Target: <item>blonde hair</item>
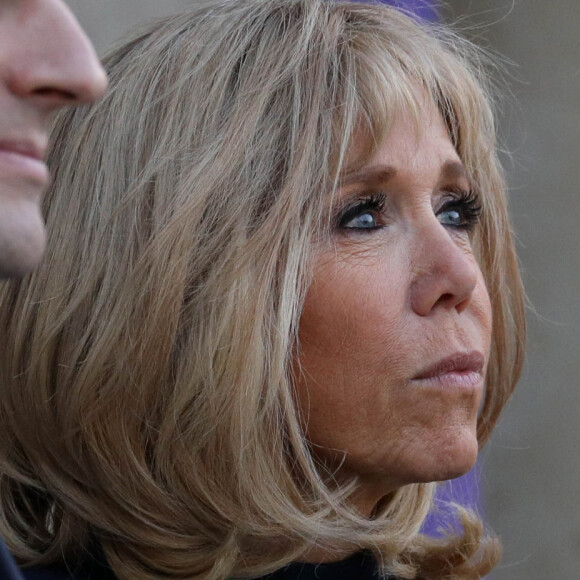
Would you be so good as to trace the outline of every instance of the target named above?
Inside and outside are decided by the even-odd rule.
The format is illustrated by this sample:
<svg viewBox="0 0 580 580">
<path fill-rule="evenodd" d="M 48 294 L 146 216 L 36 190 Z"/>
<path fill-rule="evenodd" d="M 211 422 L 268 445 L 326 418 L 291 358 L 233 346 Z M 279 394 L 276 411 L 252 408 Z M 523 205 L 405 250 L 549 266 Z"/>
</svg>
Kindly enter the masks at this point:
<svg viewBox="0 0 580 580">
<path fill-rule="evenodd" d="M 349 545 L 372 550 L 385 570 L 404 578 L 478 578 L 496 563 L 500 548 L 473 514 L 463 513 L 463 533 L 436 540 L 418 533 L 432 502 L 433 484 L 409 484 L 388 497 L 369 520 L 349 507 L 348 497 L 357 484 L 337 488 L 311 457 L 293 401 L 291 368 L 315 240 L 327 232 L 328 195 L 338 184 L 352 140 L 364 131 L 370 155 L 403 107 L 420 113 L 419 85 L 436 101 L 484 209 L 473 241 L 494 309 L 492 357 L 477 433 L 485 443 L 520 374 L 524 345 L 523 295 L 507 214 L 502 174 L 496 157 L 494 123 L 484 76 L 471 48 L 448 31 L 423 29 L 408 17 L 386 6 L 316 0 L 246 0 L 214 3 L 152 24 L 110 54 L 105 63 L 110 77 L 110 91 L 100 103 L 61 115 L 54 132 L 50 160 L 55 180 L 44 205 L 50 236 L 45 264 L 27 280 L 7 284 L 0 294 L 0 327 L 6 340 L 0 357 L 1 533 L 23 563 L 79 560 L 95 540 L 119 579 L 190 578 L 216 579 L 263 574 L 301 557 L 311 548 Z"/>
</svg>

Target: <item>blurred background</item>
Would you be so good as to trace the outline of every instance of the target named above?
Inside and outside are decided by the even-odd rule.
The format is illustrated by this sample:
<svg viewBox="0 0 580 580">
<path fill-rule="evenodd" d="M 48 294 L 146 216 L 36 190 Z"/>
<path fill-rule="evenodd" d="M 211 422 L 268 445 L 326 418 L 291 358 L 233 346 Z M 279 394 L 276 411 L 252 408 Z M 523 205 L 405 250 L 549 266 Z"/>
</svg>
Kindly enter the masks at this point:
<svg viewBox="0 0 580 580">
<path fill-rule="evenodd" d="M 528 315 L 530 334 L 527 364 L 520 384 L 491 441 L 482 454 L 480 486 L 489 525 L 501 536 L 504 546 L 503 562 L 493 574 L 493 580 L 580 579 L 580 282 L 580 2 L 574 0 L 449 0 L 439 10 L 440 18 L 455 25 L 478 44 L 499 55 L 507 74 L 509 93 L 500 102 L 499 128 L 509 185 L 510 209 L 518 241 L 518 250 L 530 304 Z M 127 30 L 151 18 L 176 12 L 191 6 L 193 0 L 67 0 L 101 54 Z"/>
</svg>

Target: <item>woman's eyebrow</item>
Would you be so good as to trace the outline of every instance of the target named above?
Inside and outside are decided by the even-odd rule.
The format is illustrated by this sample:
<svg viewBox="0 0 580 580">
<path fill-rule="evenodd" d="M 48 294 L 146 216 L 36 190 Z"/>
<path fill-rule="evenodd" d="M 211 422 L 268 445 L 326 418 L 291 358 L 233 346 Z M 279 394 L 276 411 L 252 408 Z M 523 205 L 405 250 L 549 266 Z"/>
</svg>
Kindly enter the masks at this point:
<svg viewBox="0 0 580 580">
<path fill-rule="evenodd" d="M 441 171 L 441 180 L 456 179 L 464 179 L 469 181 L 468 175 L 466 170 L 464 166 L 460 161 L 456 160 L 448 160 L 444 162 Z"/>
<path fill-rule="evenodd" d="M 351 185 L 355 183 L 361 183 L 369 185 L 384 184 L 396 176 L 397 171 L 393 166 L 385 165 L 377 165 L 375 166 L 367 166 L 352 172 L 346 174 L 341 183 L 342 187 Z M 459 160 L 449 159 L 444 162 L 441 168 L 441 179 L 464 179 L 468 180 L 467 172 L 463 164 Z"/>
<path fill-rule="evenodd" d="M 370 186 L 384 184 L 397 175 L 397 171 L 394 167 L 385 165 L 378 165 L 376 166 L 364 167 L 351 173 L 347 173 L 341 183 L 342 187 L 347 186 L 357 183 L 365 184 Z"/>
</svg>

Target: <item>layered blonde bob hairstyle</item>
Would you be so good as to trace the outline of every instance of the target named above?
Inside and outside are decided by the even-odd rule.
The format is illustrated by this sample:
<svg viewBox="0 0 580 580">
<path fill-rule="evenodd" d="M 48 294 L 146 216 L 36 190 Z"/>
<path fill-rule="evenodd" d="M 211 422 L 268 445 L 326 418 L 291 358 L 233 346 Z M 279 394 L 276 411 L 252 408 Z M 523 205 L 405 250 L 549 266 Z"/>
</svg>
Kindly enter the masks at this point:
<svg viewBox="0 0 580 580">
<path fill-rule="evenodd" d="M 480 442 L 485 442 L 520 373 L 523 348 L 523 297 L 506 210 L 504 184 L 496 156 L 494 122 L 481 67 L 467 44 L 441 29 L 427 30 L 402 13 L 381 5 L 313 0 L 216 1 L 150 25 L 111 53 L 105 62 L 110 78 L 110 91 L 100 103 L 61 115 L 53 136 L 50 160 L 55 180 L 44 204 L 50 237 L 45 264 L 30 278 L 3 287 L 0 300 L 0 330 L 2 334 L 0 411 L 1 491 L 0 533 L 23 563 L 76 562 L 96 543 L 119 579 L 190 578 L 218 579 L 260 575 L 302 557 L 310 549 L 372 549 L 382 569 L 404 578 L 478 578 L 496 562 L 499 548 L 474 515 L 464 514 L 461 533 L 436 540 L 418 533 L 432 502 L 433 484 L 408 484 L 384 500 L 369 519 L 348 505 L 357 481 L 340 486 L 312 456 L 293 401 L 292 360 L 298 350 L 298 328 L 313 253 L 332 227 L 328 201 L 340 183 L 353 139 L 367 136 L 367 158 L 387 134 L 392 120 L 404 110 L 413 111 L 420 129 L 422 94 L 428 94 L 439 108 L 472 185 L 482 198 L 482 217 L 472 239 L 494 308 L 492 356 L 478 427 Z"/>
</svg>

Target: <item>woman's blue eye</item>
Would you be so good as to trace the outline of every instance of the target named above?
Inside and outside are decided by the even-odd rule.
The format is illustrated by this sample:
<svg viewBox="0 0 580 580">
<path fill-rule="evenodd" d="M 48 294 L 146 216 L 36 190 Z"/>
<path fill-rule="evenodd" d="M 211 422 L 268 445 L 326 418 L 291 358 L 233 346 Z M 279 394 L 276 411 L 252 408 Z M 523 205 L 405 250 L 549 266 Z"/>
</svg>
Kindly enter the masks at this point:
<svg viewBox="0 0 580 580">
<path fill-rule="evenodd" d="M 464 225 L 465 221 L 460 210 L 456 209 L 450 209 L 439 212 L 438 217 L 441 224 L 456 227 L 460 227 Z"/>
<path fill-rule="evenodd" d="M 343 224 L 343 228 L 369 229 L 377 227 L 377 223 L 375 218 L 372 213 L 368 212 L 359 215 L 353 218 L 349 221 Z"/>
<path fill-rule="evenodd" d="M 354 230 L 373 230 L 380 229 L 384 224 L 383 222 L 384 218 L 383 214 L 386 201 L 386 195 L 381 192 L 371 194 L 362 198 L 356 198 L 349 203 L 340 213 L 337 217 L 337 225 L 339 229 Z"/>
<path fill-rule="evenodd" d="M 479 196 L 474 192 L 460 192 L 456 198 L 447 200 L 437 212 L 437 217 L 443 226 L 459 229 L 467 230 L 471 230 L 479 221 L 482 209 Z"/>
</svg>

